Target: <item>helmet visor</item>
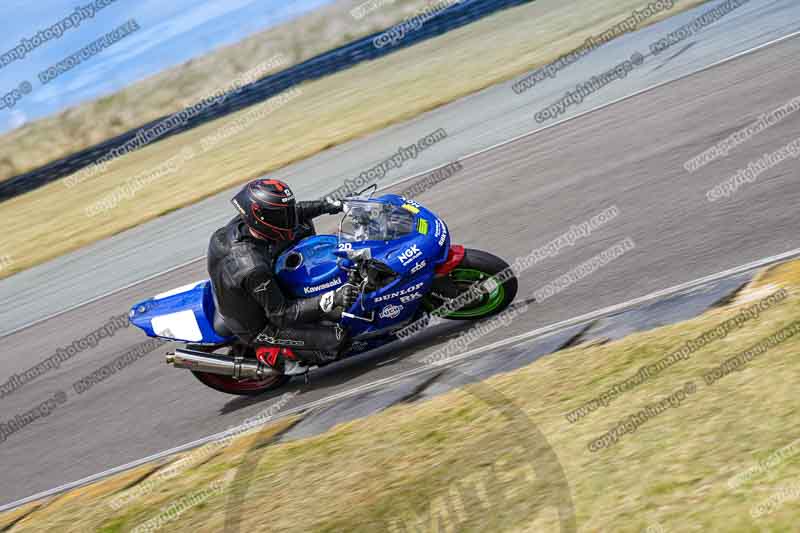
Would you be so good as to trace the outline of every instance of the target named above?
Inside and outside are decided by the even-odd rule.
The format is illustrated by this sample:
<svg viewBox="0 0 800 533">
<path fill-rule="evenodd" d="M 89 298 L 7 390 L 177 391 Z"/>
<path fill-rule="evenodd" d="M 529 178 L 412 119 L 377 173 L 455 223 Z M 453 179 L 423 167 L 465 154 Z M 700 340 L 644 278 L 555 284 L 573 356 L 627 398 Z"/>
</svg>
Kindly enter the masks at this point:
<svg viewBox="0 0 800 533">
<path fill-rule="evenodd" d="M 293 202 L 287 205 L 275 206 L 263 206 L 254 208 L 253 213 L 257 222 L 276 229 L 291 230 L 295 228 L 298 219 L 296 206 Z"/>
<path fill-rule="evenodd" d="M 254 206 L 253 211 L 253 229 L 259 233 L 269 238 L 274 238 L 288 240 L 294 239 L 294 231 L 298 221 L 297 209 L 295 204 L 292 202 L 286 205 L 272 206 Z"/>
</svg>

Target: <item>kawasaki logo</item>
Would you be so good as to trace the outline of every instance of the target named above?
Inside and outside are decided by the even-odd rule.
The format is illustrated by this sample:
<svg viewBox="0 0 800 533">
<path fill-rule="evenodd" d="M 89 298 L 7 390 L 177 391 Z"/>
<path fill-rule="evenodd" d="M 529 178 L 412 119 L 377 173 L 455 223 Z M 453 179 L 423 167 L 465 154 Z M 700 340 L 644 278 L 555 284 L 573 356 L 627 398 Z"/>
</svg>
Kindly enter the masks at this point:
<svg viewBox="0 0 800 533">
<path fill-rule="evenodd" d="M 328 282 L 320 285 L 309 287 L 304 287 L 304 293 L 307 294 L 317 292 L 321 290 L 328 289 L 335 287 L 341 284 L 342 282 L 341 278 L 336 278 Z"/>
</svg>

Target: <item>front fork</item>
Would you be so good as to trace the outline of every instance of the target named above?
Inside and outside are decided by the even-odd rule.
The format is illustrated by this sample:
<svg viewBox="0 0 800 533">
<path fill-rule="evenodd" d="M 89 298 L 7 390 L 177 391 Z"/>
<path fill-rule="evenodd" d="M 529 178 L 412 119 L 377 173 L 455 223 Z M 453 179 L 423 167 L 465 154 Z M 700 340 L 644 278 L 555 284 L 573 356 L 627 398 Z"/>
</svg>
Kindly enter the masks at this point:
<svg viewBox="0 0 800 533">
<path fill-rule="evenodd" d="M 444 300 L 456 298 L 460 294 L 458 286 L 452 280 L 449 275 L 461 262 L 465 255 L 465 250 L 463 246 L 459 245 L 451 245 L 447 258 L 444 262 L 436 266 L 434 279 L 431 290 L 431 294 Z"/>
</svg>

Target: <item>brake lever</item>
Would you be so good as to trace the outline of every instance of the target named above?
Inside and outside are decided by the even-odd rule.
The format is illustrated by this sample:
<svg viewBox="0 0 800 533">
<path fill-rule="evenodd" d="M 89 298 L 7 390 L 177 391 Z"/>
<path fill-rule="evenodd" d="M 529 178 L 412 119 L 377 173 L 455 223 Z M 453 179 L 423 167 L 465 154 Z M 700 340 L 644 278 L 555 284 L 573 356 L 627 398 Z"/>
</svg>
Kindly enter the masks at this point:
<svg viewBox="0 0 800 533">
<path fill-rule="evenodd" d="M 371 314 L 370 318 L 362 317 L 350 313 L 344 312 L 342 313 L 342 317 L 346 317 L 371 323 L 372 322 L 374 321 L 374 310 Z"/>
</svg>

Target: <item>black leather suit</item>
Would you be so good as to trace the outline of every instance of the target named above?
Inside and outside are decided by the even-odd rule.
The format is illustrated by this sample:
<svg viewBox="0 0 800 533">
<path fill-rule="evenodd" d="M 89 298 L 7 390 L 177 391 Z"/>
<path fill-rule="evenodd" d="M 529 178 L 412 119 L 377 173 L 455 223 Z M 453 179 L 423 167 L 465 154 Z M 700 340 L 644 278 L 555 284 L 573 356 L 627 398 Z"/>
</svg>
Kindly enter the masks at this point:
<svg viewBox="0 0 800 533">
<path fill-rule="evenodd" d="M 335 353 L 342 343 L 342 332 L 337 326 L 314 323 L 326 318 L 319 304 L 321 297 L 289 299 L 283 295 L 274 277 L 274 263 L 278 256 L 292 244 L 315 233 L 312 219 L 327 212 L 328 204 L 321 201 L 297 202 L 298 218 L 302 229 L 296 233 L 294 241 L 268 241 L 254 238 L 238 216 L 211 236 L 207 258 L 207 266 L 213 289 L 217 309 L 227 327 L 246 344 L 291 346 L 300 358 L 313 360 L 322 353 Z"/>
</svg>

